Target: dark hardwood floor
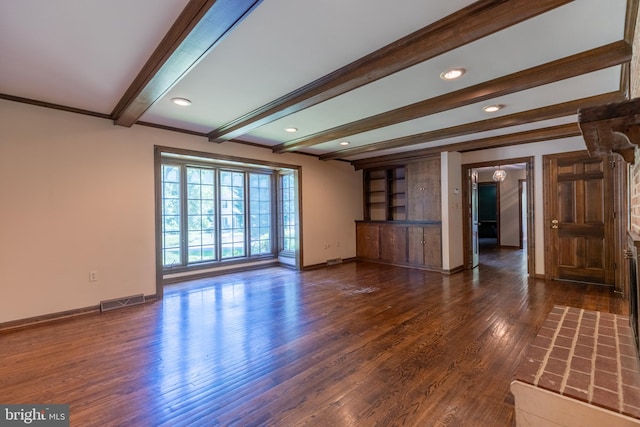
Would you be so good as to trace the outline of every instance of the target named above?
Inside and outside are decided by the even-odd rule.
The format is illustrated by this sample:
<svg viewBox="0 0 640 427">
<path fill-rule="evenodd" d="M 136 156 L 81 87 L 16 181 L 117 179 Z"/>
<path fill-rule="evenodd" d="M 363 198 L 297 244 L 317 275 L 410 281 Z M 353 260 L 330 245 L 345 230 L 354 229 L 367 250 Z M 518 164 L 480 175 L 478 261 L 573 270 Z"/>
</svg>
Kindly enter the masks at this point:
<svg viewBox="0 0 640 427">
<path fill-rule="evenodd" d="M 526 279 L 521 250 L 497 249 L 483 252 L 479 268 L 450 276 L 368 263 L 347 263 L 300 273 L 282 267 L 221 276 L 168 287 L 163 301 L 101 314 L 92 314 L 0 334 L 0 403 L 70 403 L 71 426 L 475 426 L 511 426 L 513 418 L 513 402 L 508 388 L 524 351 L 554 304 L 627 314 L 626 303 L 604 287 Z"/>
</svg>

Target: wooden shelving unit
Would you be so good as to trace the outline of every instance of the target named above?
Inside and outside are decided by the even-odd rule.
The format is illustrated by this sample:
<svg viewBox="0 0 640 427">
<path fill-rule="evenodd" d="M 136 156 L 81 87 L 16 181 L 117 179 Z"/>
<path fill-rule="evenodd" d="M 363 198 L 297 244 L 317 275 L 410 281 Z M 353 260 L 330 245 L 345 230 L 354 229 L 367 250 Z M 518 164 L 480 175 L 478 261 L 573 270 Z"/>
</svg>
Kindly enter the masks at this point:
<svg viewBox="0 0 640 427">
<path fill-rule="evenodd" d="M 364 170 L 364 220 L 356 222 L 356 247 L 357 257 L 364 260 L 436 271 L 442 270 L 442 243 L 440 165 L 440 156 L 415 161 Z"/>
<path fill-rule="evenodd" d="M 366 170 L 364 184 L 365 188 L 365 216 L 366 220 L 374 221 L 395 220 L 406 220 L 406 196 L 405 173 L 404 167 L 395 167 L 393 168 Z"/>
</svg>

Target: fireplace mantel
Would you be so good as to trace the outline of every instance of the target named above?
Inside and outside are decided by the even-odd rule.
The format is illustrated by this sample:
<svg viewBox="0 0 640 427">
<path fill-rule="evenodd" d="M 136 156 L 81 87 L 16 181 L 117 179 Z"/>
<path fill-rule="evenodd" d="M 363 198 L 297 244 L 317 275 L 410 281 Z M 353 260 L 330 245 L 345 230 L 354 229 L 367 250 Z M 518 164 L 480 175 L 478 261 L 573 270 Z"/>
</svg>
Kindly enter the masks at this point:
<svg viewBox="0 0 640 427">
<path fill-rule="evenodd" d="M 635 148 L 640 145 L 640 98 L 633 99 L 593 107 L 583 108 L 578 111 L 578 122 L 590 155 L 607 155 L 612 152 L 620 154 L 627 163 L 633 164 L 635 160 Z"/>
</svg>

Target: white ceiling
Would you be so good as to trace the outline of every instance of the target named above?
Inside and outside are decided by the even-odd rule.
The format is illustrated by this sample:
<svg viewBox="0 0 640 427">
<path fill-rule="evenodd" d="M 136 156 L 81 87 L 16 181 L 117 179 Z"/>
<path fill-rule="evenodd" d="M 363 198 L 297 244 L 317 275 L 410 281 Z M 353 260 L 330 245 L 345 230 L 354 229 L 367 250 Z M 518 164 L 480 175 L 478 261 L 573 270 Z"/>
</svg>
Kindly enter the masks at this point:
<svg viewBox="0 0 640 427">
<path fill-rule="evenodd" d="M 394 117 L 396 109 L 475 86 L 481 91 L 484 83 L 625 39 L 626 9 L 637 5 L 637 0 L 576 0 L 392 74 L 305 108 L 272 120 L 234 137 L 234 141 L 256 143 L 277 150 L 281 144 L 361 120 L 369 127 L 314 144 L 291 150 L 320 156 L 346 149 L 337 143 L 349 140 L 349 150 L 398 138 L 529 111 L 624 89 L 621 84 L 624 66 L 617 65 L 479 101 L 443 107 L 440 112 L 387 125 L 371 125 L 370 116 Z M 405 0 L 394 2 L 375 0 L 262 0 L 223 39 L 214 45 L 137 118 L 138 122 L 206 134 L 358 60 L 395 41 L 475 3 L 468 0 Z M 1 0 L 0 5 L 0 97 L 25 102 L 46 103 L 53 107 L 77 109 L 115 119 L 114 109 L 185 6 L 196 3 L 224 7 L 224 1 L 184 0 L 19 0 Z M 529 119 L 527 123 L 476 132 L 387 149 L 333 155 L 346 160 L 355 160 L 522 132 L 576 122 L 576 111 L 549 119 Z M 443 81 L 438 75 L 450 67 L 464 67 L 468 72 L 457 81 Z M 504 103 L 505 109 L 491 115 L 482 111 L 483 105 Z M 180 108 L 169 101 L 174 97 L 188 97 L 194 104 Z M 450 32 L 454 38 L 466 36 L 474 29 L 462 26 Z M 285 127 L 298 127 L 296 134 L 284 132 Z M 506 2 L 481 0 L 474 5 Z M 515 79 L 508 82 L 519 89 L 520 81 Z M 516 7 L 523 0 L 507 0 Z"/>
</svg>

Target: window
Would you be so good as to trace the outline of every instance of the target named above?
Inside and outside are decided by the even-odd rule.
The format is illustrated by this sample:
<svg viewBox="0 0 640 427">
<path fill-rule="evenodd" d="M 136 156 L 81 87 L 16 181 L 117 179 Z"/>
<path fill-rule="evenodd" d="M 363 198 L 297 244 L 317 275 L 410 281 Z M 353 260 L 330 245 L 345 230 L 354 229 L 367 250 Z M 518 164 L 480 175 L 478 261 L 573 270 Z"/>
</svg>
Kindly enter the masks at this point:
<svg viewBox="0 0 640 427">
<path fill-rule="evenodd" d="M 186 166 L 187 188 L 187 241 L 188 263 L 216 260 L 216 245 L 215 232 L 216 228 L 215 197 L 215 173 L 214 169 Z"/>
<path fill-rule="evenodd" d="M 261 174 L 252 173 L 249 177 L 250 183 L 250 249 L 252 255 L 272 253 L 271 236 L 272 223 L 271 206 L 271 177 Z"/>
<path fill-rule="evenodd" d="M 280 245 L 280 250 L 286 254 L 292 255 L 295 254 L 297 237 L 296 236 L 296 212 L 297 210 L 295 182 L 293 173 L 280 174 L 280 201 L 279 205 L 281 206 L 280 213 L 280 227 L 282 234 Z"/>
<path fill-rule="evenodd" d="M 162 165 L 162 244 L 163 266 L 171 266 L 181 264 L 182 253 L 181 240 L 182 242 L 180 199 L 181 192 L 180 187 L 180 183 L 181 167 L 176 165 Z"/>
<path fill-rule="evenodd" d="M 221 258 L 225 259 L 245 256 L 246 252 L 245 243 L 245 172 L 220 171 L 220 179 L 221 227 Z"/>
<path fill-rule="evenodd" d="M 297 212 L 295 179 L 292 171 L 288 169 L 251 165 L 245 162 L 230 166 L 234 162 L 167 153 L 163 153 L 159 158 L 160 169 L 159 231 L 162 237 L 160 250 L 164 271 L 180 271 L 187 268 L 208 268 L 222 262 L 241 262 L 268 257 L 275 258 L 278 251 L 293 255 L 297 246 L 296 225 Z"/>
</svg>

